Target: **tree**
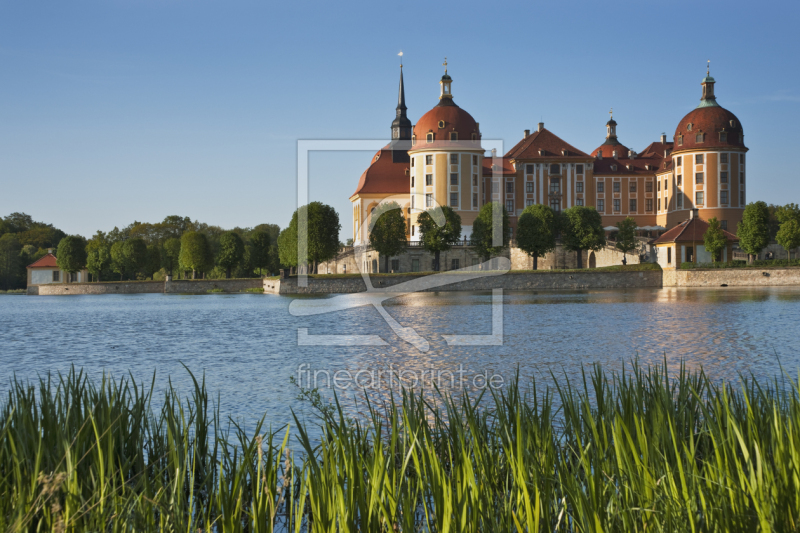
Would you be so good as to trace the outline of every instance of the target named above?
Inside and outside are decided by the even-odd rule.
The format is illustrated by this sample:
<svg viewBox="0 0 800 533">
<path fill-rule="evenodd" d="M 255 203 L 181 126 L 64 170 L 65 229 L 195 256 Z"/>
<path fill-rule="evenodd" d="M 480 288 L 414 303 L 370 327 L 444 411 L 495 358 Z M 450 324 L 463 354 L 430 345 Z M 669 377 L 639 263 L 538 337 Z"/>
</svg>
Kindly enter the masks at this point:
<svg viewBox="0 0 800 533">
<path fill-rule="evenodd" d="M 518 221 L 517 240 L 517 246 L 527 254 L 533 257 L 533 269 L 538 270 L 538 257 L 556 250 L 557 218 L 555 213 L 549 206 L 542 204 L 535 204 L 525 208 Z"/>
<path fill-rule="evenodd" d="M 174 269 L 179 268 L 180 262 L 180 258 L 181 242 L 179 238 L 171 237 L 164 242 L 161 253 L 161 265 L 166 271 L 171 278 L 173 274 Z"/>
<path fill-rule="evenodd" d="M 21 256 L 22 246 L 17 237 L 14 233 L 5 233 L 0 238 L 0 278 L 3 284 L 3 290 L 9 290 L 16 287 L 21 265 Z"/>
<path fill-rule="evenodd" d="M 94 237 L 87 243 L 86 248 L 87 257 L 86 266 L 87 270 L 93 275 L 95 281 L 100 281 L 102 272 L 106 268 L 110 265 L 111 259 L 110 248 L 103 232 L 98 231 Z"/>
<path fill-rule="evenodd" d="M 767 204 L 762 201 L 747 204 L 744 210 L 742 219 L 737 226 L 737 235 L 740 240 L 739 246 L 750 256 L 757 255 L 769 244 L 769 212 Z"/>
<path fill-rule="evenodd" d="M 306 235 L 307 252 L 304 264 L 313 264 L 313 272 L 317 272 L 318 263 L 333 259 L 337 254 L 339 247 L 339 232 L 341 228 L 338 214 L 332 207 L 320 202 L 313 202 L 305 206 L 302 206 L 295 211 L 288 228 L 280 233 L 278 244 L 281 263 L 288 266 L 299 266 L 300 259 L 298 251 L 298 236 Z M 306 221 L 301 223 L 301 218 Z"/>
<path fill-rule="evenodd" d="M 124 241 L 122 249 L 127 269 L 133 274 L 140 272 L 144 273 L 146 269 L 148 260 L 148 254 L 147 245 L 143 238 L 137 237 Z"/>
<path fill-rule="evenodd" d="M 482 207 L 473 225 L 471 240 L 477 254 L 485 260 L 500 254 L 504 248 L 508 247 L 510 240 L 510 222 L 508 213 L 504 206 L 497 202 L 489 202 Z M 494 223 L 496 214 L 499 222 L 496 227 Z M 499 246 L 494 245 L 495 241 L 500 242 Z"/>
<path fill-rule="evenodd" d="M 796 219 L 789 219 L 782 223 L 776 237 L 776 241 L 787 250 L 787 254 L 790 260 L 791 258 L 791 250 L 800 246 L 800 222 Z"/>
<path fill-rule="evenodd" d="M 635 233 L 637 225 L 636 221 L 631 217 L 627 217 L 617 224 L 618 230 L 616 248 L 623 252 L 623 258 L 626 259 L 626 254 L 631 252 L 637 248 L 637 242 L 635 237 Z"/>
<path fill-rule="evenodd" d="M 255 231 L 250 238 L 250 263 L 253 268 L 259 269 L 259 275 L 263 275 L 263 268 L 269 272 L 273 258 L 270 253 L 273 246 L 273 241 L 268 233 L 264 231 Z"/>
<path fill-rule="evenodd" d="M 143 271 L 144 277 L 152 279 L 155 273 L 161 269 L 161 247 L 158 243 L 148 244 L 146 250 L 146 259 Z"/>
<path fill-rule="evenodd" d="M 389 257 L 399 255 L 405 251 L 406 245 L 406 225 L 401 206 L 395 202 L 387 202 L 379 205 L 372 214 L 372 225 L 369 236 L 370 246 L 385 258 L 385 272 L 389 272 Z"/>
<path fill-rule="evenodd" d="M 192 271 L 192 279 L 196 279 L 196 275 L 197 271 L 204 272 L 212 267 L 213 262 L 207 238 L 203 233 L 193 232 L 185 232 L 181 239 L 181 246 L 179 260 L 182 269 Z"/>
<path fill-rule="evenodd" d="M 57 260 L 57 266 L 62 270 L 69 273 L 74 273 L 78 272 L 86 267 L 87 258 L 86 245 L 84 238 L 77 236 L 66 236 L 59 243 L 56 254 Z"/>
<path fill-rule="evenodd" d="M 422 245 L 425 250 L 435 254 L 434 270 L 440 271 L 440 255 L 442 251 L 447 251 L 461 240 L 461 218 L 450 206 L 437 206 L 429 209 L 419 214 L 417 220 L 419 227 Z"/>
<path fill-rule="evenodd" d="M 241 264 L 244 257 L 244 244 L 240 236 L 236 233 L 231 231 L 224 234 L 220 237 L 220 249 L 217 258 L 218 264 L 226 270 L 226 279 L 231 278 L 231 270 Z"/>
<path fill-rule="evenodd" d="M 708 220 L 708 228 L 703 236 L 704 246 L 705 250 L 712 255 L 712 261 L 719 261 L 720 254 L 727 244 L 727 238 L 722 230 L 720 222 L 715 216 Z"/>
<path fill-rule="evenodd" d="M 605 233 L 600 215 L 593 207 L 573 206 L 563 212 L 563 229 L 562 240 L 566 249 L 577 253 L 577 262 L 578 268 L 582 268 L 582 250 L 597 251 L 606 245 Z"/>
<path fill-rule="evenodd" d="M 127 265 L 127 261 L 123 249 L 124 241 L 117 241 L 112 244 L 110 249 L 111 267 L 112 271 L 120 274 L 120 281 L 123 280 L 124 273 L 128 270 Z"/>
</svg>

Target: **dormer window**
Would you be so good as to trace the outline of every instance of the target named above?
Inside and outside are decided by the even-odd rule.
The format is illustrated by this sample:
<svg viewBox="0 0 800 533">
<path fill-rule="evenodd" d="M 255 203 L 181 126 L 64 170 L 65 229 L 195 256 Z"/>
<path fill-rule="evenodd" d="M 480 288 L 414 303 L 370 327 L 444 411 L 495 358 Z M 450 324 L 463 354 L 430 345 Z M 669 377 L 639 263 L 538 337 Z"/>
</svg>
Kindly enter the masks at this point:
<svg viewBox="0 0 800 533">
<path fill-rule="evenodd" d="M 732 120 L 734 119 L 730 120 L 730 124 L 732 128 L 735 128 L 736 126 L 736 120 Z"/>
<path fill-rule="evenodd" d="M 426 140 L 428 143 L 432 143 L 434 140 L 434 134 L 432 133 L 428 133 L 426 139 Z"/>
<path fill-rule="evenodd" d="M 617 171 L 617 165 L 615 164 L 611 165 L 610 167 L 612 171 Z"/>
<path fill-rule="evenodd" d="M 567 152 L 569 152 L 565 149 L 562 149 L 562 156 L 567 156 Z"/>
<path fill-rule="evenodd" d="M 544 156 L 545 155 L 545 151 L 542 149 L 541 148 L 538 152 L 540 156 Z"/>
<path fill-rule="evenodd" d="M 721 132 L 719 132 L 719 138 L 720 142 L 727 142 L 727 132 L 723 131 Z"/>
<path fill-rule="evenodd" d="M 693 124 L 692 123 L 688 123 L 687 126 L 687 131 L 692 131 Z"/>
<path fill-rule="evenodd" d="M 678 137 L 678 145 L 681 146 L 683 145 L 683 137 L 684 136 L 680 135 Z"/>
<path fill-rule="evenodd" d="M 617 151 L 615 150 L 613 151 L 612 152 L 612 158 L 616 159 L 617 157 Z"/>
<path fill-rule="evenodd" d="M 456 132 L 452 131 L 454 132 L 450 132 L 449 137 L 450 135 L 450 141 L 456 141 L 458 140 L 458 136 L 457 132 Z"/>
<path fill-rule="evenodd" d="M 412 146 L 415 146 L 416 144 L 416 136 L 414 133 L 412 136 Z"/>
<path fill-rule="evenodd" d="M 475 142 L 477 141 L 477 133 L 472 133 L 471 138 L 472 141 Z"/>
<path fill-rule="evenodd" d="M 696 141 L 697 143 L 701 143 L 704 142 L 704 135 L 703 133 L 700 133 L 696 134 Z"/>
<path fill-rule="evenodd" d="M 445 123 L 444 120 L 440 120 L 438 123 L 438 125 L 439 129 L 443 129 L 445 127 Z"/>
</svg>

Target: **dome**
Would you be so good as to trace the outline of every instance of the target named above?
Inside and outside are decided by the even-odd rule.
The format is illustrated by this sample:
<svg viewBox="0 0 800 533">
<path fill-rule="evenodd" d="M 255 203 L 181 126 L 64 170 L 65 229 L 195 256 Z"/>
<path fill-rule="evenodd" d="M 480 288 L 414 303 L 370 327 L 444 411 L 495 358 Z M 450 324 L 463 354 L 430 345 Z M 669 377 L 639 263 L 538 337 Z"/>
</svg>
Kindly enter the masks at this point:
<svg viewBox="0 0 800 533">
<path fill-rule="evenodd" d="M 604 158 L 613 158 L 613 151 L 617 151 L 617 155 L 616 159 L 622 159 L 628 157 L 629 148 L 625 146 L 617 141 L 615 144 L 608 141 L 603 144 L 594 150 L 591 154 L 592 157 L 596 157 L 599 151 L 602 150 Z"/>
<path fill-rule="evenodd" d="M 680 122 L 675 132 L 674 143 L 674 151 L 702 148 L 745 148 L 743 141 L 743 128 L 736 116 L 731 112 L 719 106 L 710 106 L 706 107 L 698 107 L 686 115 Z M 697 141 L 697 134 L 703 134 L 702 142 Z M 682 145 L 679 139 L 682 135 Z"/>
<path fill-rule="evenodd" d="M 457 141 L 471 141 L 474 132 L 480 140 L 478 124 L 468 112 L 450 102 L 449 105 L 438 105 L 423 115 L 416 124 L 414 128 L 418 148 L 430 147 L 431 143 L 426 143 L 426 139 L 429 132 L 434 133 L 434 145 L 440 141 L 450 141 L 452 132 L 457 132 Z"/>
</svg>

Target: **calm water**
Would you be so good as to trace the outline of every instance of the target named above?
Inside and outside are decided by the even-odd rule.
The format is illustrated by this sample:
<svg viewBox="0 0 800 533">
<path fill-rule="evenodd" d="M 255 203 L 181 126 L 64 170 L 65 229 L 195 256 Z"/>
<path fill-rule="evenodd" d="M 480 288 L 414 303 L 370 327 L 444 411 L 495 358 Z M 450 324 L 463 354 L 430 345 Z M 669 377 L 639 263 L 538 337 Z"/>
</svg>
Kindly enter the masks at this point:
<svg viewBox="0 0 800 533">
<path fill-rule="evenodd" d="M 798 375 L 798 324 L 800 320 L 800 288 L 726 289 L 678 289 L 512 293 L 504 296 L 504 337 L 502 346 L 448 347 L 441 334 L 489 334 L 491 330 L 491 293 L 415 294 L 387 301 L 384 306 L 401 325 L 413 327 L 430 342 L 431 350 L 423 353 L 398 338 L 373 307 L 362 307 L 321 316 L 297 318 L 287 312 L 292 297 L 269 295 L 128 295 L 49 297 L 0 296 L 0 392 L 5 392 L 13 375 L 28 380 L 50 372 L 67 371 L 72 364 L 99 376 L 104 370 L 118 376 L 127 373 L 148 384 L 155 371 L 159 388 L 163 386 L 168 375 L 183 394 L 191 393 L 191 381 L 182 363 L 198 376 L 204 373 L 209 390 L 219 397 L 221 412 L 249 420 L 265 414 L 275 425 L 290 421 L 290 409 L 303 409 L 289 380 L 303 363 L 313 371 L 347 371 L 365 378 L 393 370 L 409 379 L 425 370 L 428 384 L 432 371 L 460 371 L 467 387 L 479 372 L 510 376 L 518 366 L 523 377 L 548 376 L 550 371 L 574 377 L 597 361 L 612 369 L 638 356 L 642 363 L 668 361 L 676 369 L 682 358 L 690 368 L 703 367 L 714 379 L 737 379 L 741 371 L 765 380 L 780 374 L 778 358 L 789 375 Z M 297 328 L 307 328 L 310 334 L 378 334 L 386 340 L 388 346 L 297 346 Z"/>
</svg>

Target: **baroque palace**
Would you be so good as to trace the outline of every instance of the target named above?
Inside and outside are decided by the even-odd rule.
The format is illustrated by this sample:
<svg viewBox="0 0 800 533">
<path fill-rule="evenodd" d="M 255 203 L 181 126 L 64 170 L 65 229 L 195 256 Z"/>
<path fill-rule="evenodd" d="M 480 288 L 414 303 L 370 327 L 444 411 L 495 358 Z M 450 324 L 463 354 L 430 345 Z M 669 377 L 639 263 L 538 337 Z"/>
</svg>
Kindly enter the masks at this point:
<svg viewBox="0 0 800 533">
<path fill-rule="evenodd" d="M 478 122 L 453 100 L 452 79 L 446 71 L 440 80 L 439 102 L 413 125 L 407 116 L 401 64 L 398 104 L 391 128 L 391 142 L 375 154 L 350 198 L 353 212 L 353 239 L 356 246 L 368 243 L 369 213 L 382 201 L 390 197 L 403 207 L 407 222 L 407 237 L 412 245 L 420 240 L 415 216 L 424 209 L 437 205 L 449 205 L 461 216 L 463 238 L 468 239 L 481 206 L 490 201 L 501 202 L 508 210 L 513 233 L 519 216 L 525 207 L 539 202 L 560 211 L 576 205 L 596 207 L 606 226 L 613 226 L 630 215 L 641 229 L 668 230 L 697 214 L 702 219 L 718 218 L 725 229 L 735 232 L 746 202 L 745 146 L 743 128 L 736 116 L 716 103 L 715 80 L 708 72 L 701 82 L 702 92 L 699 104 L 679 121 L 671 141 L 665 135 L 638 152 L 622 143 L 617 134 L 617 122 L 610 116 L 604 142 L 589 154 L 573 146 L 539 123 L 535 131 L 525 130 L 522 139 L 504 155 L 486 152 L 481 143 L 482 134 Z"/>
</svg>

